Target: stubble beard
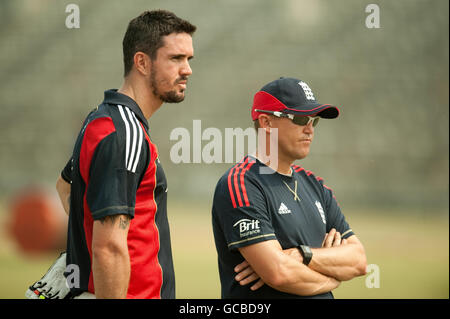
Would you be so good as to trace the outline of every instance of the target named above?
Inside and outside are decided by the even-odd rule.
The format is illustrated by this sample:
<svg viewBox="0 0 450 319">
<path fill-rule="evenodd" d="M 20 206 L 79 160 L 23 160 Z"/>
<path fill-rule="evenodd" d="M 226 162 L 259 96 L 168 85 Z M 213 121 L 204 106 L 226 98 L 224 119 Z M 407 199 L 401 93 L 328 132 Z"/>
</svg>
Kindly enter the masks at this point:
<svg viewBox="0 0 450 319">
<path fill-rule="evenodd" d="M 153 94 L 157 97 L 162 101 L 168 103 L 179 103 L 183 101 L 185 97 L 184 92 L 184 90 L 179 93 L 178 93 L 174 90 L 169 91 L 165 92 L 161 92 L 158 88 L 158 80 L 157 82 L 156 77 L 157 73 L 156 70 L 152 67 L 150 79 L 150 85 L 152 89 Z M 177 79 L 174 84 L 175 84 L 179 81 L 184 80 L 182 79 Z"/>
</svg>

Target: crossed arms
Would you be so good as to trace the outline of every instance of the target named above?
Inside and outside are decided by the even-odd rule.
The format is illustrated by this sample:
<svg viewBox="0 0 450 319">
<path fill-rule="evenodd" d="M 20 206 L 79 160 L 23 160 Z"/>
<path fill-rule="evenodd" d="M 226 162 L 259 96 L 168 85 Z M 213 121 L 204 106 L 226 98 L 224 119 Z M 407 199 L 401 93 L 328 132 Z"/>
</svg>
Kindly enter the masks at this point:
<svg viewBox="0 0 450 319">
<path fill-rule="evenodd" d="M 302 256 L 296 247 L 283 250 L 278 241 L 270 240 L 239 248 L 240 253 L 246 260 L 234 268 L 237 273 L 235 278 L 242 286 L 258 280 L 250 289 L 255 290 L 261 287 L 264 283 L 277 290 L 303 296 L 310 296 L 328 292 L 338 287 L 341 281 L 345 281 L 366 274 L 366 258 L 363 246 L 355 235 L 343 240 L 338 232 L 333 228 L 325 237 L 321 248 L 312 248 L 313 257 L 308 266 L 304 265 Z"/>
</svg>

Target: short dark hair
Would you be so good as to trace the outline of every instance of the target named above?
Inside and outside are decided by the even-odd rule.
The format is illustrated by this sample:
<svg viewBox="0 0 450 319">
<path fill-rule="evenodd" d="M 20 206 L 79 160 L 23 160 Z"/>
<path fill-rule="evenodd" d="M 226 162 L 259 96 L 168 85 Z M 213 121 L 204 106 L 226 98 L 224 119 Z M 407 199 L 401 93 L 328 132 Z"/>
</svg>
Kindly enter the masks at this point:
<svg viewBox="0 0 450 319">
<path fill-rule="evenodd" d="M 123 40 L 124 77 L 128 74 L 132 68 L 134 61 L 134 57 L 135 53 L 140 51 L 149 55 L 153 61 L 156 57 L 156 53 L 158 49 L 164 45 L 162 37 L 174 33 L 187 33 L 191 35 L 195 32 L 196 27 L 187 21 L 177 17 L 174 13 L 164 10 L 155 10 L 153 11 L 146 11 L 130 21 Z"/>
</svg>

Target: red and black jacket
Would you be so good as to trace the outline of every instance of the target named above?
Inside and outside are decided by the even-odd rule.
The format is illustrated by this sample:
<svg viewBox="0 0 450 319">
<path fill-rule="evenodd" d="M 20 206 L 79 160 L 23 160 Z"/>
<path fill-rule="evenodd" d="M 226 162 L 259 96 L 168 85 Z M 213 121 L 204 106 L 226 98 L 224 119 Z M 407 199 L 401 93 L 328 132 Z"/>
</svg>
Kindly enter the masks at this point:
<svg viewBox="0 0 450 319">
<path fill-rule="evenodd" d="M 77 139 L 71 159 L 62 172 L 62 177 L 71 184 L 71 193 L 67 248 L 67 264 L 78 266 L 80 275 L 79 286 L 70 288 L 75 296 L 86 290 L 95 294 L 91 265 L 92 259 L 92 238 L 93 222 L 109 215 L 126 214 L 132 218 L 127 239 L 131 268 L 130 279 L 127 298 L 175 298 L 175 282 L 167 210 L 167 181 L 159 160 L 156 146 L 151 142 L 148 132 L 148 123 L 136 102 L 129 97 L 114 90 L 107 90 L 102 104 L 88 115 Z"/>
</svg>

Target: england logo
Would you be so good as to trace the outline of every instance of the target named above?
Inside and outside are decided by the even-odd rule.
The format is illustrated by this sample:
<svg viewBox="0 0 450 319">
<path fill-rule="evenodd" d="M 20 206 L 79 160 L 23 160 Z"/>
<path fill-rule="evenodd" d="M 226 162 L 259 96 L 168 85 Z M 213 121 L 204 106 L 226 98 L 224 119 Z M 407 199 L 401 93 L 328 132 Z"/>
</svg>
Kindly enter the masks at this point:
<svg viewBox="0 0 450 319">
<path fill-rule="evenodd" d="M 305 94 L 306 99 L 311 100 L 315 100 L 315 98 L 313 94 L 311 89 L 310 88 L 305 82 L 301 81 L 298 84 L 301 86 Z"/>
</svg>

